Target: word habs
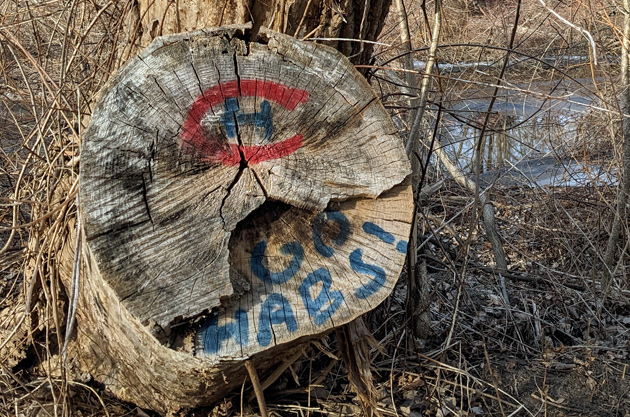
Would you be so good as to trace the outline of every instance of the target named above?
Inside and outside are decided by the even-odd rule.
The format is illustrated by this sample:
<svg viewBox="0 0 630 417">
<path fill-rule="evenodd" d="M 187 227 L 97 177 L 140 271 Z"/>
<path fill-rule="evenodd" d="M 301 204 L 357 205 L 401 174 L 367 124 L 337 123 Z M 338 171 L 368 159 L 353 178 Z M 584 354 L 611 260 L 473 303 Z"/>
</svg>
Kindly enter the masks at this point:
<svg viewBox="0 0 630 417">
<path fill-rule="evenodd" d="M 240 347 L 256 344 L 261 347 L 266 347 L 275 340 L 274 328 L 279 332 L 292 334 L 300 328 L 295 312 L 296 307 L 305 310 L 314 326 L 321 326 L 330 321 L 343 303 L 345 297 L 342 292 L 334 288 L 332 276 L 327 268 L 321 267 L 305 275 L 297 289 L 300 297 L 292 297 L 293 303 L 298 298 L 301 302 L 301 306 L 295 306 L 282 292 L 272 292 L 265 295 L 257 317 L 251 317 L 245 309 L 235 309 L 233 316 L 220 325 L 217 314 L 204 324 L 198 334 L 198 349 L 200 354 L 211 355 L 219 353 L 226 342 L 233 341 Z M 252 251 L 249 261 L 252 276 L 259 280 L 259 284 L 274 291 L 277 285 L 284 284 L 295 277 L 301 269 L 304 259 L 304 248 L 300 242 L 289 242 L 280 247 L 280 254 L 291 256 L 291 260 L 284 270 L 277 272 L 271 271 L 264 263 L 268 240 L 262 240 L 256 244 Z M 370 279 L 356 279 L 352 293 L 358 299 L 367 299 L 381 289 L 386 284 L 386 272 L 382 267 L 364 262 L 362 249 L 354 249 L 348 257 L 349 265 L 355 273 Z M 342 212 L 325 212 L 319 214 L 312 223 L 312 242 L 316 251 L 324 258 L 331 258 L 334 253 L 333 247 L 325 244 L 322 237 L 325 222 L 336 222 L 339 231 L 331 243 L 339 247 L 346 243 L 350 235 L 350 222 Z M 407 253 L 407 241 L 397 241 L 394 236 L 372 222 L 365 222 L 362 227 L 363 231 L 394 247 L 399 253 Z M 344 289 L 353 284 L 345 280 Z M 252 328 L 254 335 L 250 334 Z"/>
</svg>

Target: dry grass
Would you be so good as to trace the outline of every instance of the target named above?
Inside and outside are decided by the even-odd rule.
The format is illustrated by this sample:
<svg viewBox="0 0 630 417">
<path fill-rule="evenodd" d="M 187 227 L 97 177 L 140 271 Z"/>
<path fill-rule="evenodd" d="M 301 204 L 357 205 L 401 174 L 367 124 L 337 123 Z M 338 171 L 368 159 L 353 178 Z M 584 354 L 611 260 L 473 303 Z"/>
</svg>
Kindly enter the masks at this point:
<svg viewBox="0 0 630 417">
<path fill-rule="evenodd" d="M 112 73 L 128 56 L 130 48 L 125 48 L 131 41 L 125 30 L 126 10 L 131 3 L 113 2 L 101 5 L 87 1 L 5 1 L 0 6 L 1 90 L 0 103 L 0 128 L 2 177 L 0 224 L 1 242 L 0 320 L 1 413 L 7 415 L 73 415 L 73 410 L 79 408 L 84 415 L 102 415 L 104 407 L 93 387 L 86 385 L 75 375 L 68 377 L 60 352 L 65 340 L 65 316 L 67 297 L 59 282 L 56 263 L 58 250 L 67 238 L 67 224 L 75 216 L 81 134 L 87 125 L 96 94 Z"/>
<path fill-rule="evenodd" d="M 425 185 L 447 180 L 440 189 L 422 200 L 419 258 L 427 263 L 430 295 L 431 332 L 423 340 L 411 336 L 405 274 L 391 297 L 368 317 L 379 344 L 371 353 L 380 414 L 445 416 L 494 415 L 510 416 L 575 415 L 621 416 L 630 414 L 630 357 L 630 312 L 627 289 L 621 285 L 629 274 L 627 252 L 618 265 L 614 287 L 603 293 L 600 283 L 601 259 L 613 214 L 616 191 L 614 186 L 589 184 L 579 187 L 508 187 L 495 184 L 490 189 L 511 272 L 498 275 L 473 196 L 450 181 L 438 164 L 427 168 Z M 58 251 L 68 235 L 68 226 L 76 212 L 76 195 L 81 134 L 87 126 L 96 95 L 114 71 L 133 53 L 136 35 L 130 1 L 101 3 L 87 0 L 7 1 L 0 4 L 0 268 L 0 416 L 142 416 L 152 414 L 116 400 L 92 378 L 66 366 L 62 353 L 66 338 L 67 295 L 59 282 L 56 263 Z M 616 98 L 617 15 L 615 4 L 567 2 L 557 11 L 594 31 L 603 65 L 593 72 L 589 65 L 541 62 L 544 57 L 587 53 L 585 39 L 549 17 L 536 1 L 525 1 L 514 56 L 529 59 L 509 68 L 501 91 L 544 103 L 537 118 L 557 122 L 553 108 L 546 107 L 547 99 L 571 101 L 577 97 L 557 86 L 556 81 L 573 79 L 588 102 L 572 130 L 545 138 L 546 144 L 565 160 L 575 160 L 587 166 L 604 166 L 608 172 L 618 171 L 621 149 Z M 425 131 L 427 138 L 454 125 L 469 124 L 471 137 L 479 133 L 479 115 L 461 109 L 460 104 L 490 97 L 513 19 L 511 2 L 448 1 L 443 37 L 450 44 L 439 49 L 441 63 L 484 62 L 492 65 L 442 73 L 434 85 Z M 309 347 L 266 392 L 270 412 L 282 415 L 359 415 L 361 410 L 348 389 L 346 373 L 333 336 Z M 402 76 L 395 71 L 373 70 L 372 81 L 405 133 L 409 101 L 401 93 Z M 254 414 L 256 407 L 249 384 L 219 405 L 189 412 L 190 416 Z M 425 47 L 428 37 L 419 1 L 408 7 L 416 47 Z M 397 25 L 392 21 L 381 40 L 393 45 L 378 52 L 377 63 L 399 56 Z M 505 128 L 507 142 L 519 139 L 513 127 Z M 426 52 L 420 49 L 413 58 L 424 61 Z M 531 82 L 548 83 L 546 87 L 533 87 Z"/>
</svg>

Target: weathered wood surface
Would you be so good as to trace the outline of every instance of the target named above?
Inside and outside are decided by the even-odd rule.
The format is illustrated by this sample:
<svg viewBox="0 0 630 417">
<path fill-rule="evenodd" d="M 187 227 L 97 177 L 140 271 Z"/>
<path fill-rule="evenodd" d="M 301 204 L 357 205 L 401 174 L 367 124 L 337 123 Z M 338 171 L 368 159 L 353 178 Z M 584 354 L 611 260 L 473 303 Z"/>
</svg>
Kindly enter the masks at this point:
<svg viewBox="0 0 630 417">
<path fill-rule="evenodd" d="M 233 389 L 243 383 L 247 374 L 242 362 L 228 361 L 218 362 L 209 358 L 199 358 L 185 352 L 177 351 L 159 343 L 147 328 L 141 324 L 121 305 L 117 295 L 100 275 L 98 264 L 87 243 L 83 248 L 82 280 L 78 299 L 76 335 L 68 353 L 74 371 L 102 383 L 120 399 L 131 402 L 142 408 L 154 410 L 162 414 L 173 413 L 183 408 L 212 404 L 222 399 Z M 69 241 L 64 247 L 63 260 L 65 268 L 60 271 L 64 284 L 70 289 L 73 258 L 73 244 Z M 267 369 L 282 361 L 283 357 L 270 350 L 251 359 L 259 369 Z M 286 348 L 285 353 L 291 354 L 291 349 L 300 349 L 299 345 Z M 68 235 L 73 238 L 72 224 Z"/>
<path fill-rule="evenodd" d="M 231 273 L 247 284 L 243 294 L 218 311 L 200 330 L 197 337 L 197 355 L 218 356 L 224 358 L 242 358 L 301 336 L 321 333 L 323 330 L 346 323 L 378 305 L 391 291 L 397 280 L 407 249 L 410 191 L 405 184 L 394 188 L 377 199 L 361 199 L 332 204 L 323 212 L 305 211 L 278 203 L 267 205 L 238 225 L 229 244 Z"/>
<path fill-rule="evenodd" d="M 377 196 L 401 182 L 408 173 L 408 162 L 388 116 L 366 83 L 336 51 L 271 34 L 267 43 L 247 43 L 238 37 L 239 29 L 218 32 L 166 36 L 132 61 L 112 80 L 95 110 L 83 143 L 80 198 L 87 239 L 99 262 L 102 274 L 132 314 L 146 324 L 154 322 L 163 327 L 180 317 L 187 318 L 219 306 L 220 300 L 233 294 L 229 273 L 228 242 L 235 225 L 269 198 L 304 209 L 322 211 L 330 200 Z"/>
<path fill-rule="evenodd" d="M 124 399 L 161 411 L 213 402 L 243 380 L 242 359 L 253 356 L 264 371 L 295 344 L 343 324 L 375 307 L 390 293 L 402 269 L 411 222 L 412 196 L 408 181 L 409 163 L 390 118 L 366 82 L 336 50 L 263 30 L 259 42 L 248 42 L 244 26 L 161 37 L 114 76 L 102 93 L 83 141 L 81 160 L 80 210 L 84 225 L 86 269 L 80 297 L 76 348 L 82 367 Z M 171 326 L 187 321 L 187 325 L 178 327 L 195 333 L 193 346 L 172 350 L 167 340 L 158 341 L 158 333 L 173 334 Z M 152 374 L 150 387 L 140 386 Z"/>
<path fill-rule="evenodd" d="M 221 355 L 213 354 L 211 329 L 212 319 L 203 326 L 197 337 L 204 341 L 197 345 L 197 356 L 187 351 L 175 350 L 158 342 L 149 329 L 141 324 L 121 303 L 117 295 L 100 274 L 98 263 L 87 241 L 83 246 L 83 264 L 77 312 L 77 331 L 69 354 L 78 368 L 87 373 L 95 380 L 106 385 L 117 397 L 134 403 L 141 407 L 164 413 L 176 411 L 183 408 L 205 405 L 219 401 L 233 389 L 241 385 L 247 374 L 242 362 L 225 356 L 241 356 L 241 350 L 253 350 L 251 344 L 245 343 L 240 347 L 233 336 L 222 341 Z M 301 347 L 300 343 L 310 340 L 305 336 L 277 347 L 270 344 L 252 359 L 258 370 L 264 374 Z M 392 220 L 391 210 L 398 211 L 410 197 L 410 186 L 401 185 L 387 192 L 378 199 L 379 205 L 375 208 L 385 214 L 384 226 L 396 231 L 398 224 Z M 316 303 L 311 306 L 317 313 L 305 320 L 298 316 L 296 322 L 298 326 L 310 326 L 322 332 L 327 319 L 339 326 L 348 316 L 339 319 L 334 311 L 330 317 L 326 312 L 334 302 L 323 308 L 317 301 L 322 295 L 321 288 L 308 289 Z M 70 289 L 74 242 L 71 235 L 64 248 L 62 264 L 67 267 L 60 271 L 64 284 Z M 369 300 L 367 305 L 372 307 L 387 294 L 398 277 L 398 272 L 385 275 L 385 283 Z M 336 268 L 328 268 L 334 281 L 327 296 L 333 300 L 337 299 L 337 290 L 345 297 L 347 288 L 337 279 Z M 390 244 L 384 257 L 397 257 L 396 246 L 405 244 L 402 236 L 392 234 L 396 240 Z M 380 256 L 365 247 L 360 260 L 377 264 L 372 258 Z M 340 211 L 353 220 L 352 212 L 356 212 L 352 202 L 346 202 Z M 378 288 L 373 282 L 374 275 L 365 275 L 363 283 L 370 288 Z M 334 252 L 332 257 L 340 256 L 339 246 L 333 241 L 326 244 Z M 260 344 L 258 332 L 246 332 L 251 342 Z M 233 311 L 221 310 L 219 322 L 225 326 L 224 318 Z M 358 240 L 349 236 L 346 245 L 350 246 Z M 283 326 L 289 321 L 281 319 L 281 326 L 273 325 L 272 329 Z M 256 327 L 260 321 L 259 317 L 250 324 Z M 357 205 L 365 204 L 370 200 L 358 200 Z M 73 224 L 69 224 L 70 235 L 74 230 Z M 272 338 L 280 332 L 274 331 Z M 227 335 L 227 329 L 221 333 Z"/>
</svg>

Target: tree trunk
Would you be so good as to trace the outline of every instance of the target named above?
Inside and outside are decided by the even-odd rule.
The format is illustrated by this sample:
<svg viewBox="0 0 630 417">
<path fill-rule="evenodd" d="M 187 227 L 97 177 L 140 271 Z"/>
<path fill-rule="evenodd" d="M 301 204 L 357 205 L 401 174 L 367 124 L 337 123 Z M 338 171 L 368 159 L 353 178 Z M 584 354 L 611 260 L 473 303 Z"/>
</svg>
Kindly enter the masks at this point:
<svg viewBox="0 0 630 417">
<path fill-rule="evenodd" d="M 366 82 L 338 51 L 264 30 L 255 42 L 245 26 L 161 37 L 122 69 L 102 92 L 83 142 L 81 158 L 80 213 L 83 224 L 84 263 L 77 307 L 77 340 L 71 348 L 83 368 L 123 399 L 162 412 L 212 403 L 243 382 L 247 357 L 264 373 L 303 342 L 350 321 L 379 304 L 393 289 L 404 263 L 412 215 L 412 193 L 408 182 L 409 162 L 390 118 Z M 70 266 L 63 280 L 72 288 Z M 66 262 L 71 265 L 71 247 Z"/>
<path fill-rule="evenodd" d="M 138 4 L 142 23 L 142 41 L 144 47 L 156 36 L 235 24 L 242 24 L 252 21 L 256 27 L 261 25 L 273 30 L 301 39 L 305 37 L 314 38 L 339 38 L 374 41 L 379 35 L 390 7 L 391 0 L 362 1 L 358 0 L 273 0 L 266 1 L 254 0 L 228 0 L 218 1 L 198 0 L 194 1 L 172 0 L 139 0 Z M 323 42 L 339 51 L 355 63 L 367 64 L 372 56 L 373 44 L 348 41 L 332 40 Z"/>
</svg>

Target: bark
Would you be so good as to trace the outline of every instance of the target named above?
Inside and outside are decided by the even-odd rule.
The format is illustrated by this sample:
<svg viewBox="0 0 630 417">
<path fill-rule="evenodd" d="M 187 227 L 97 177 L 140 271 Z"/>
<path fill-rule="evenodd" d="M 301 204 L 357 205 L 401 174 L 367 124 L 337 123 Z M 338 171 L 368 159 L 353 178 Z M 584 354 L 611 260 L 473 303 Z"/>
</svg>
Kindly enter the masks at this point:
<svg viewBox="0 0 630 417">
<path fill-rule="evenodd" d="M 382 416 L 377 409 L 377 391 L 373 384 L 371 368 L 372 363 L 370 357 L 369 351 L 378 345 L 371 332 L 362 317 L 341 328 L 336 331 L 336 336 L 343 361 L 346 365 L 351 389 L 357 396 L 366 417 Z"/>
<path fill-rule="evenodd" d="M 357 0 L 326 1 L 322 0 L 221 0 L 217 1 L 201 0 L 186 1 L 180 0 L 138 0 L 143 30 L 142 38 L 144 47 L 156 36 L 235 24 L 243 24 L 253 21 L 255 27 L 261 25 L 270 29 L 299 38 L 309 37 L 320 38 L 344 38 L 375 41 L 382 28 L 392 0 L 361 1 Z M 340 51 L 356 64 L 368 63 L 372 55 L 373 45 L 365 43 L 345 41 L 327 41 L 323 43 Z"/>
<path fill-rule="evenodd" d="M 401 49 L 407 53 L 401 59 L 402 68 L 406 70 L 404 74 L 404 78 L 406 86 L 402 88 L 402 91 L 409 96 L 409 107 L 408 116 L 410 121 L 415 120 L 415 114 L 417 109 L 415 109 L 416 103 L 414 96 L 416 96 L 416 91 L 415 72 L 413 56 L 413 46 L 411 40 L 411 36 L 408 21 L 408 17 L 404 2 L 404 0 L 395 0 L 400 36 Z"/>
</svg>

